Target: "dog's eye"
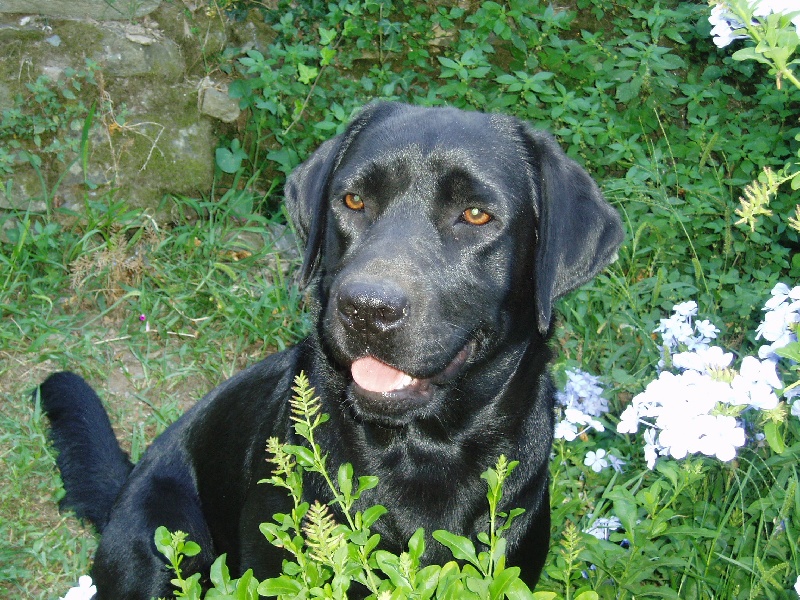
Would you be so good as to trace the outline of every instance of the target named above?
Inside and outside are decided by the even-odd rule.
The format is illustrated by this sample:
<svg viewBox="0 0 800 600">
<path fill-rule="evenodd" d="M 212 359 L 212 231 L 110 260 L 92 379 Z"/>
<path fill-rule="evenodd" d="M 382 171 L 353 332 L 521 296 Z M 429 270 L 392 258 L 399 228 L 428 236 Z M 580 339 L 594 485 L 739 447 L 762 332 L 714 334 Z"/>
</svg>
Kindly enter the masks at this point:
<svg viewBox="0 0 800 600">
<path fill-rule="evenodd" d="M 492 220 L 492 216 L 488 213 L 476 207 L 472 207 L 465 210 L 462 214 L 463 220 L 472 225 L 480 226 L 488 223 Z"/>
<path fill-rule="evenodd" d="M 343 200 L 345 205 L 348 208 L 355 211 L 359 211 L 364 209 L 364 203 L 360 196 L 356 194 L 349 193 L 345 195 Z"/>
</svg>

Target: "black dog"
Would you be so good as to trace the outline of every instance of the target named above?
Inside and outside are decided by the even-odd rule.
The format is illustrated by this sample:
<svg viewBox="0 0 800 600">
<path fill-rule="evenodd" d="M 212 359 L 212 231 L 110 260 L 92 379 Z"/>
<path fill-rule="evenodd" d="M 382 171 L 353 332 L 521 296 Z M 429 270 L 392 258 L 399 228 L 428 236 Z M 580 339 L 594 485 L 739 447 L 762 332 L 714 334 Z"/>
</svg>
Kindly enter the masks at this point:
<svg viewBox="0 0 800 600">
<path fill-rule="evenodd" d="M 65 372 L 51 376 L 40 388 L 42 407 L 49 417 L 66 492 L 63 504 L 94 523 L 102 534 L 92 573 L 101 600 L 146 599 L 170 594 L 170 576 L 154 547 L 153 534 L 158 525 L 186 532 L 204 551 L 185 567 L 202 571 L 223 551 L 234 574 L 252 567 L 259 578 L 278 575 L 284 555 L 266 542 L 257 525 L 288 506 L 284 491 L 256 482 L 270 475 L 264 443 L 270 435 L 297 444 L 287 413 L 293 376 L 305 370 L 331 420 L 317 432 L 334 471 L 343 461 L 352 463 L 356 473 L 379 476 L 380 486 L 364 497 L 365 502 L 385 505 L 389 512 L 374 525 L 384 548 L 399 552 L 417 527 L 474 536 L 488 526 L 485 486 L 478 476 L 502 454 L 521 462 L 505 486 L 504 509 L 526 508 L 507 533 L 508 563 L 521 566 L 523 579 L 535 585 L 549 548 L 548 464 L 553 432 L 553 387 L 546 368 L 554 300 L 589 280 L 612 261 L 622 238 L 621 221 L 586 172 L 564 154 L 551 137 L 507 116 L 381 103 L 363 109 L 344 133 L 327 142 L 291 175 L 286 187 L 286 204 L 306 246 L 304 274 L 314 288 L 316 330 L 298 346 L 267 358 L 219 386 L 158 437 L 135 468 L 119 448 L 99 399 L 79 377 Z M 445 548 L 429 539 L 425 560 L 438 563 L 452 558 Z M 323 487 L 309 485 L 308 496 L 330 499 Z"/>
</svg>

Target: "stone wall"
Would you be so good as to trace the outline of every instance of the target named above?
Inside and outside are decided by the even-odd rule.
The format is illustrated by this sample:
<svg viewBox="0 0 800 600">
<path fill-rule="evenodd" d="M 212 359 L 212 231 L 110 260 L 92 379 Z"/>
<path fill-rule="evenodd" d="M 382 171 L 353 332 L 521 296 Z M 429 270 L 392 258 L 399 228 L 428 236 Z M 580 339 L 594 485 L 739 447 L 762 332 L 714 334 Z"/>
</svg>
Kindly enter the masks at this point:
<svg viewBox="0 0 800 600">
<path fill-rule="evenodd" d="M 209 59 L 232 42 L 224 20 L 190 3 L 171 0 L 0 0 L 0 111 L 15 109 L 19 98 L 30 99 L 30 85 L 43 75 L 52 81 L 65 80 L 74 71 L 85 70 L 87 64 L 94 65 L 96 85 L 84 85 L 73 93 L 87 107 L 95 104 L 94 118 L 64 125 L 64 135 L 72 135 L 74 143 L 85 140 L 79 152 L 66 153 L 61 160 L 44 152 L 45 160 L 35 168 L 26 160 L 17 160 L 10 175 L 1 171 L 0 208 L 46 209 L 48 204 L 80 210 L 86 199 L 105 197 L 111 192 L 131 205 L 156 210 L 165 194 L 197 196 L 211 189 L 214 167 L 214 153 L 220 133 L 232 133 L 240 114 L 236 103 L 228 98 L 225 77 L 209 66 Z M 244 35 L 257 35 L 257 30 L 244 26 Z M 12 140 L 0 140 L 7 147 Z M 83 131 L 89 122 L 88 137 Z"/>
</svg>

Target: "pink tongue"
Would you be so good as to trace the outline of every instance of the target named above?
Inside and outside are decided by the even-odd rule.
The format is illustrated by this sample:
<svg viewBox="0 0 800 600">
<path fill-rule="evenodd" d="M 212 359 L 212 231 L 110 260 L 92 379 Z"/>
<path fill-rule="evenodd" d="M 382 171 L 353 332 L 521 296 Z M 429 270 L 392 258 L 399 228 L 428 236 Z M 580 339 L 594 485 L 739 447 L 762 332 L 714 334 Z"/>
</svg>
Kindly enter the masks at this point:
<svg viewBox="0 0 800 600">
<path fill-rule="evenodd" d="M 366 356 L 355 361 L 351 366 L 352 379 L 364 390 L 380 393 L 395 391 L 409 385 L 411 381 L 410 376 L 370 356 Z"/>
</svg>

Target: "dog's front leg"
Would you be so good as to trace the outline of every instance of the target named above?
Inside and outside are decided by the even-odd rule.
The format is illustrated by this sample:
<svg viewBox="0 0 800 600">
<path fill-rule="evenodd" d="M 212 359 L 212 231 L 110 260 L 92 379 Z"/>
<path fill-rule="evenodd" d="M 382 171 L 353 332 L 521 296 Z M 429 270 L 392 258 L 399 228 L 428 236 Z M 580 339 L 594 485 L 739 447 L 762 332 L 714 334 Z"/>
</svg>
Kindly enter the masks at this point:
<svg viewBox="0 0 800 600">
<path fill-rule="evenodd" d="M 169 580 L 175 576 L 168 568 L 165 557 L 158 552 L 154 540 L 155 529 L 165 525 L 171 532 L 180 531 L 187 533 L 187 537 L 201 546 L 202 552 L 194 557 L 186 557 L 181 565 L 183 578 L 200 571 L 205 578 L 215 557 L 215 550 L 189 465 L 175 456 L 167 457 L 151 451 L 135 469 L 113 508 L 110 520 L 103 533 L 91 573 L 98 590 L 96 600 L 148 600 L 161 597 L 172 597 L 173 590 Z"/>
</svg>

